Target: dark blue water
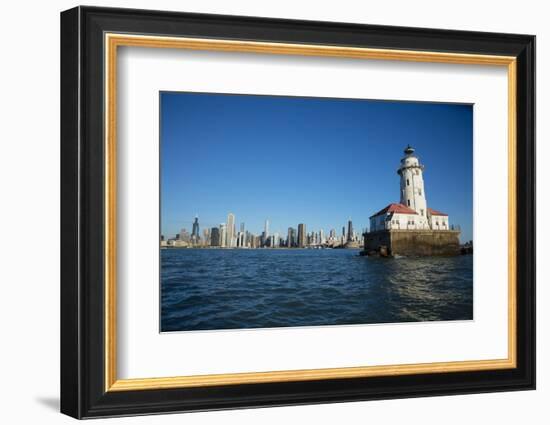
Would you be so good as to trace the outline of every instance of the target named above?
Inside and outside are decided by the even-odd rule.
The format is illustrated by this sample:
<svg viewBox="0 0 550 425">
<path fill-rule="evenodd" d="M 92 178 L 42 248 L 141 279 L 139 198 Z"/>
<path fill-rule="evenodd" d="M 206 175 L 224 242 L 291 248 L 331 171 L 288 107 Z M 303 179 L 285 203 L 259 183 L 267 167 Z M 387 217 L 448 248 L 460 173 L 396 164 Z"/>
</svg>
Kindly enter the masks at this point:
<svg viewBox="0 0 550 425">
<path fill-rule="evenodd" d="M 422 321 L 467 320 L 473 317 L 473 256 L 402 258 L 359 257 L 358 250 L 334 249 L 317 250 L 305 249 L 274 250 L 266 249 L 238 250 L 208 249 L 161 249 L 161 331 L 175 331 L 357 324 Z"/>
</svg>

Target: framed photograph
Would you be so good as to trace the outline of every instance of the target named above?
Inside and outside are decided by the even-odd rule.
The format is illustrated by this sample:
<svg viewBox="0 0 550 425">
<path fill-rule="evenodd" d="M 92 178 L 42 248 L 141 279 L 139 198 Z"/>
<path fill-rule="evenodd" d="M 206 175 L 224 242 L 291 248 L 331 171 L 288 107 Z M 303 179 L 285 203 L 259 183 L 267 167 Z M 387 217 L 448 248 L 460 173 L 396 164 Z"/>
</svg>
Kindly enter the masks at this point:
<svg viewBox="0 0 550 425">
<path fill-rule="evenodd" d="M 80 418 L 535 389 L 535 36 L 119 9 L 79 7 L 61 13 L 61 159 L 62 165 L 61 412 Z"/>
</svg>

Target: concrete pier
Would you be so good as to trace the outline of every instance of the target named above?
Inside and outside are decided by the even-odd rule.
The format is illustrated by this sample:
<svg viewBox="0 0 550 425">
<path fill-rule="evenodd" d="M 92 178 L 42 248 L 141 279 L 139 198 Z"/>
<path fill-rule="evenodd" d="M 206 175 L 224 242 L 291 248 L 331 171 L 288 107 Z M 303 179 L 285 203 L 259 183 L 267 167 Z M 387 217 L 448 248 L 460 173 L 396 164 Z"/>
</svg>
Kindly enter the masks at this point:
<svg viewBox="0 0 550 425">
<path fill-rule="evenodd" d="M 361 255 L 370 255 L 393 256 L 397 255 L 412 256 L 456 255 L 460 254 L 460 248 L 459 239 L 460 231 L 454 230 L 397 230 L 393 229 L 364 233 L 364 250 Z"/>
</svg>

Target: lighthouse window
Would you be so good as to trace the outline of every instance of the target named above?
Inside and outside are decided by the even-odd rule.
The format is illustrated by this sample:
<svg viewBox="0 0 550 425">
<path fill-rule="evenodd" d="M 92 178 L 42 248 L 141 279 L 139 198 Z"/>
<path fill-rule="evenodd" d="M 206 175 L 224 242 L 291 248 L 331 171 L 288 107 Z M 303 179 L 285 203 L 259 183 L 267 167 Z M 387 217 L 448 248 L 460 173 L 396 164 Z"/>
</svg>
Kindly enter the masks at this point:
<svg viewBox="0 0 550 425">
<path fill-rule="evenodd" d="M 408 178 L 406 182 L 407 186 L 409 186 L 410 182 L 409 184 L 409 180 Z"/>
<path fill-rule="evenodd" d="M 410 200 L 407 200 L 407 203 L 410 208 Z"/>
<path fill-rule="evenodd" d="M 415 170 L 415 174 L 418 175 L 419 175 L 419 171 L 417 170 Z"/>
<path fill-rule="evenodd" d="M 422 194 L 422 191 L 419 187 L 418 192 L 418 193 L 421 197 Z"/>
</svg>

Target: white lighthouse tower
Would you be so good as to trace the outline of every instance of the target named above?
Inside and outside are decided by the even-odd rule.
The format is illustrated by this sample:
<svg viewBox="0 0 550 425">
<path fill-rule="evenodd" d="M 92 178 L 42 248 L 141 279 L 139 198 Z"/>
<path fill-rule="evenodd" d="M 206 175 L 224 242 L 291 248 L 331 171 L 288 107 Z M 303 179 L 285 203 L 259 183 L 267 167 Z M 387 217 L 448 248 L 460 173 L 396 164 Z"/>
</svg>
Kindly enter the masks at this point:
<svg viewBox="0 0 550 425">
<path fill-rule="evenodd" d="M 413 234 L 421 234 L 426 238 L 427 247 L 425 252 L 430 253 L 438 252 L 443 253 L 454 253 L 458 247 L 458 240 L 459 230 L 449 226 L 449 218 L 448 214 L 427 207 L 426 195 L 424 188 L 423 173 L 424 167 L 414 153 L 415 149 L 408 145 L 404 151 L 405 155 L 401 160 L 397 173 L 400 177 L 400 203 L 391 203 L 370 217 L 370 231 L 364 234 L 373 235 L 365 238 L 365 252 L 378 249 L 381 245 L 390 246 L 397 241 L 389 240 L 382 241 L 376 232 L 397 231 L 399 235 L 403 236 L 403 232 Z M 439 241 L 444 239 L 429 239 L 435 236 L 434 230 L 438 233 L 438 238 L 443 237 L 441 232 L 448 232 L 449 249 L 438 247 Z M 422 248 L 410 250 L 400 247 L 396 252 L 403 248 L 402 252 L 417 253 L 422 252 Z M 423 243 L 419 239 L 412 241 L 414 246 Z"/>
<path fill-rule="evenodd" d="M 415 211 L 418 215 L 416 219 L 415 227 L 419 229 L 425 228 L 429 228 L 428 211 L 426 197 L 424 188 L 423 173 L 424 166 L 420 164 L 419 159 L 414 155 L 415 150 L 409 144 L 404 151 L 405 155 L 401 160 L 400 166 L 397 172 L 400 176 L 400 203 L 405 206 Z"/>
</svg>

